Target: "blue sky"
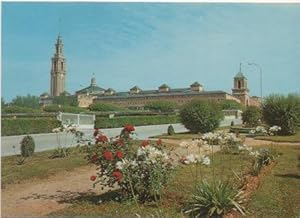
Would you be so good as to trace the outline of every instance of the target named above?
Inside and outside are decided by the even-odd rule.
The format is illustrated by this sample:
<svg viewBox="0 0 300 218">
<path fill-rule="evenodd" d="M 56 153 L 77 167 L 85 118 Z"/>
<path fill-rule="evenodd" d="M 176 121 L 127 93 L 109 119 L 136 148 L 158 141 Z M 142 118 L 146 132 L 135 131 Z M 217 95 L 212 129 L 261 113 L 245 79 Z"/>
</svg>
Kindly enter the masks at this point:
<svg viewBox="0 0 300 218">
<path fill-rule="evenodd" d="M 263 94 L 278 93 L 300 92 L 300 4 L 250 4 L 160 3 L 27 3 L 7 2 L 2 4 L 2 95 L 7 102 L 17 95 L 39 95 L 45 91 L 49 92 L 51 58 L 54 52 L 54 44 L 60 28 L 63 38 L 67 63 L 67 71 L 66 90 L 72 93 L 89 85 L 93 72 L 97 80 L 97 84 L 104 88 L 113 88 L 118 91 L 127 91 L 136 84 L 143 89 L 155 89 L 164 82 L 172 88 L 187 87 L 195 81 L 201 82 L 206 90 L 223 90 L 230 93 L 233 85 L 232 79 L 239 69 L 239 62 L 255 62 L 261 65 L 263 72 Z M 247 77 L 251 95 L 260 96 L 259 69 L 244 64 L 242 70 Z M 59 16 L 62 21 L 59 29 Z"/>
</svg>

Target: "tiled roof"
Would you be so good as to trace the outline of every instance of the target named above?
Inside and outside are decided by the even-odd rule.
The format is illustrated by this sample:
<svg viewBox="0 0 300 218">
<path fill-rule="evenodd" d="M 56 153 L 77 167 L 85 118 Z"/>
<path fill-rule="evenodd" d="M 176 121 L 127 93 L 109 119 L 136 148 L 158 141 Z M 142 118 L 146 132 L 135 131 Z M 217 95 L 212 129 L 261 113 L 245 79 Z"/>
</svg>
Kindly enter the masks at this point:
<svg viewBox="0 0 300 218">
<path fill-rule="evenodd" d="M 76 92 L 78 94 L 83 94 L 87 93 L 94 94 L 100 94 L 104 92 L 106 90 L 98 86 L 96 86 L 91 85 L 87 87 Z"/>
</svg>

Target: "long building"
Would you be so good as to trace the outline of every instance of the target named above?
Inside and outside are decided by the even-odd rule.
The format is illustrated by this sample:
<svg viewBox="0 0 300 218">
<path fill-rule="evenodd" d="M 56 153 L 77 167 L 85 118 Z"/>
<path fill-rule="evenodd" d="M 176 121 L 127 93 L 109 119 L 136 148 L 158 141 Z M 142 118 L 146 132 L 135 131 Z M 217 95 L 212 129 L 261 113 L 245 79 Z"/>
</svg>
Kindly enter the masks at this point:
<svg viewBox="0 0 300 218">
<path fill-rule="evenodd" d="M 249 94 L 247 79 L 241 71 L 241 63 L 239 71 L 233 79 L 233 84 L 232 93 L 228 93 L 224 91 L 216 90 L 206 91 L 203 86 L 197 82 L 195 82 L 186 88 L 170 88 L 167 84 L 163 84 L 156 89 L 150 90 L 144 90 L 136 86 L 135 86 L 124 92 L 117 92 L 111 88 L 105 89 L 97 85 L 95 76 L 92 78 L 89 86 L 80 90 L 76 91 L 75 95 L 79 103 L 79 107 L 87 107 L 93 103 L 98 102 L 107 103 L 127 108 L 138 109 L 144 108 L 145 104 L 152 101 L 163 100 L 171 101 L 181 105 L 186 103 L 194 99 L 198 99 L 220 101 L 228 99 L 233 100 L 246 106 L 251 105 L 259 106 L 260 102 L 260 97 L 251 97 Z M 54 56 L 51 60 L 52 64 L 51 70 L 50 95 L 47 93 L 43 93 L 40 97 L 41 104 L 51 104 L 53 97 L 66 93 L 65 88 L 66 62 L 63 53 L 63 44 L 61 36 L 58 36 L 55 46 L 55 52 Z"/>
</svg>

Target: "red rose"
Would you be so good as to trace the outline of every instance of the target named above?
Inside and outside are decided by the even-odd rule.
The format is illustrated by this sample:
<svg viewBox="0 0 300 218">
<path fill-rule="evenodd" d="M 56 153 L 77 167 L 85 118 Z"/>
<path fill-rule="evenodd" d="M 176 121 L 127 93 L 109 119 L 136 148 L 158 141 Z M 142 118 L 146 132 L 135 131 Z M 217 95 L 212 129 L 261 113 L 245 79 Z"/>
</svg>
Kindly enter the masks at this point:
<svg viewBox="0 0 300 218">
<path fill-rule="evenodd" d="M 150 144 L 150 140 L 144 140 L 141 145 L 143 147 L 145 147 L 149 145 Z"/>
<path fill-rule="evenodd" d="M 116 156 L 118 159 L 122 159 L 123 155 L 122 151 L 118 151 L 116 152 Z"/>
<path fill-rule="evenodd" d="M 162 144 L 162 140 L 160 139 L 158 139 L 156 143 L 157 145 L 161 145 Z"/>
<path fill-rule="evenodd" d="M 104 151 L 103 154 L 104 158 L 107 160 L 113 160 L 113 156 L 112 152 L 108 151 Z"/>
<path fill-rule="evenodd" d="M 92 162 L 96 162 L 99 158 L 99 156 L 97 155 L 93 155 L 91 158 Z"/>
<path fill-rule="evenodd" d="M 135 131 L 135 129 L 133 125 L 129 124 L 128 124 L 124 126 L 124 130 L 130 132 Z"/>
<path fill-rule="evenodd" d="M 104 135 L 100 135 L 96 137 L 96 144 L 100 142 L 101 143 L 109 142 L 108 141 L 108 140 L 107 136 Z"/>
<path fill-rule="evenodd" d="M 96 176 L 94 175 L 93 174 L 90 178 L 91 181 L 95 181 L 96 180 Z"/>
<path fill-rule="evenodd" d="M 121 172 L 119 171 L 114 171 L 112 175 L 113 175 L 113 178 L 114 176 L 116 180 L 119 181 L 121 180 L 123 176 Z"/>
</svg>

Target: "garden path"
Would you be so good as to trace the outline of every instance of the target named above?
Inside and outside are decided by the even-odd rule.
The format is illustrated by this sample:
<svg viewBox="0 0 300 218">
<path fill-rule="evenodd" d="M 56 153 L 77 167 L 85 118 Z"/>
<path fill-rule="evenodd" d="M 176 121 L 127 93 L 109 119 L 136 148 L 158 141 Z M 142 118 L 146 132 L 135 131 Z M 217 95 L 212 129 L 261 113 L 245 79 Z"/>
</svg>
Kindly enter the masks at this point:
<svg viewBox="0 0 300 218">
<path fill-rule="evenodd" d="M 290 142 L 274 142 L 266 140 L 259 140 L 251 138 L 247 138 L 249 137 L 246 138 L 244 143 L 247 145 L 251 146 L 264 145 L 276 144 L 277 145 L 296 145 L 300 146 L 300 143 Z"/>
<path fill-rule="evenodd" d="M 94 175 L 96 171 L 95 166 L 85 166 L 73 170 L 75 171 L 58 173 L 46 179 L 35 179 L 19 184 L 7 185 L 2 191 L 2 199 L 1 197 L 2 204 L 1 217 L 14 217 L 37 216 L 42 216 L 70 205 L 77 199 L 87 198 L 97 194 L 100 194 L 108 190 L 93 189 L 92 183 L 89 179 L 91 175 Z"/>
</svg>

